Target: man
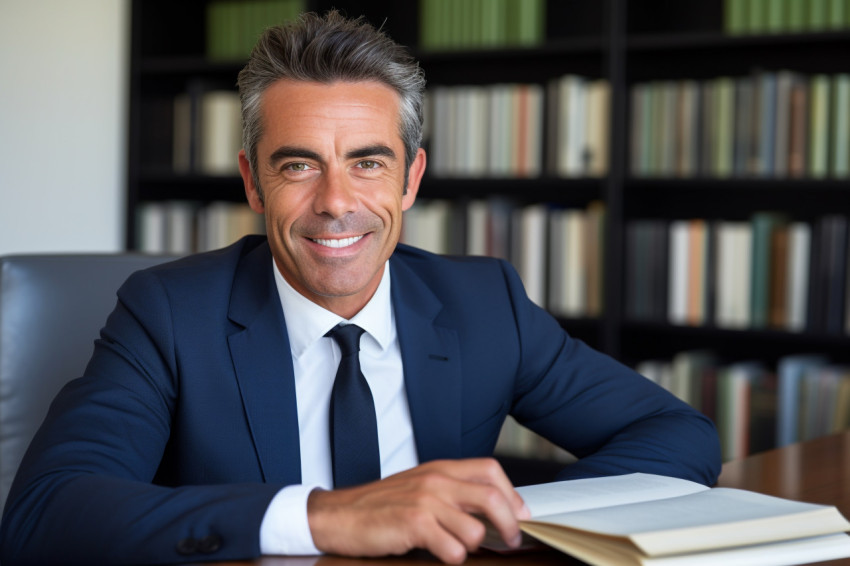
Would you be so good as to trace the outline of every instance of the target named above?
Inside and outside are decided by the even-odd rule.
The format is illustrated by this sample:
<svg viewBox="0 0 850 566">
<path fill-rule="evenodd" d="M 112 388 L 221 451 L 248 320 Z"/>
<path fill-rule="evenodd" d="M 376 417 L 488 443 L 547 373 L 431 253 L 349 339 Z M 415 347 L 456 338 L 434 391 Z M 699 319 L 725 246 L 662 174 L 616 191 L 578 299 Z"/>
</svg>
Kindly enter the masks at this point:
<svg viewBox="0 0 850 566">
<path fill-rule="evenodd" d="M 399 46 L 361 21 L 348 21 L 333 12 L 322 18 L 311 15 L 264 35 L 239 79 L 245 129 L 239 163 L 250 207 L 265 216 L 268 238 L 248 237 L 231 247 L 134 274 L 124 285 L 84 376 L 62 390 L 23 462 L 9 498 L 0 535 L 3 565 L 59 563 L 168 563 L 202 559 L 233 560 L 265 554 L 335 553 L 360 556 L 396 554 L 423 547 L 450 564 L 460 562 L 483 540 L 485 516 L 509 545 L 519 544 L 518 521 L 529 513 L 498 465 L 489 457 L 507 413 L 574 453 L 580 460 L 562 470 L 561 479 L 641 471 L 680 476 L 711 484 L 719 471 L 719 445 L 711 422 L 646 379 L 569 337 L 548 314 L 528 300 L 513 269 L 502 261 L 478 258 L 442 258 L 398 244 L 402 212 L 413 205 L 427 161 L 420 141 L 423 74 Z M 379 467 L 375 480 L 339 490 L 329 414 L 335 373 L 352 360 L 328 333 L 349 322 L 363 328 L 358 359 L 376 411 Z"/>
</svg>

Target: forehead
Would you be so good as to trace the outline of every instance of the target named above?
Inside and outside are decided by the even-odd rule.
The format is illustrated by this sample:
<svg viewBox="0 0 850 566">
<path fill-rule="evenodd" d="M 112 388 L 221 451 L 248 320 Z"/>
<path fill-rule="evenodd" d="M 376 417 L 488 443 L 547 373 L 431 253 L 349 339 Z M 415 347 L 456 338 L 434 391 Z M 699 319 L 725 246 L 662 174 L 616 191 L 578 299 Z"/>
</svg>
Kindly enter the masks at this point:
<svg viewBox="0 0 850 566">
<path fill-rule="evenodd" d="M 400 139 L 400 122 L 399 97 L 396 91 L 381 82 L 373 81 L 320 83 L 282 79 L 274 83 L 264 92 L 261 103 L 263 138 L 274 138 L 279 136 L 332 134 L 394 135 Z"/>
</svg>

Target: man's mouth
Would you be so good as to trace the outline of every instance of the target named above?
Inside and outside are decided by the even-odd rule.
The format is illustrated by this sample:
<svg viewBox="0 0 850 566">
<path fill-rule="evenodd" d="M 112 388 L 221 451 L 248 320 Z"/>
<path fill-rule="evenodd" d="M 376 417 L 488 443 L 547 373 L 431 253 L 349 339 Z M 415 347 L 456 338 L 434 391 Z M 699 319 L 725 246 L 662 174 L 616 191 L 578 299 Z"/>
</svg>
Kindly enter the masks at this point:
<svg viewBox="0 0 850 566">
<path fill-rule="evenodd" d="M 350 246 L 362 239 L 363 235 L 337 239 L 310 239 L 320 245 L 332 248 L 342 248 Z"/>
</svg>

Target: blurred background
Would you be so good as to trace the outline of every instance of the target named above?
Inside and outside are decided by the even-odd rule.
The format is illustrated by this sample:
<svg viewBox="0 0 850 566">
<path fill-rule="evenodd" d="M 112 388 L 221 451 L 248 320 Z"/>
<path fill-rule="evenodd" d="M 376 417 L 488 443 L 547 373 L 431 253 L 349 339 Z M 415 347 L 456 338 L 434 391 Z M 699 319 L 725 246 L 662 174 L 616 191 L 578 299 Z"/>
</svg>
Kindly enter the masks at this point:
<svg viewBox="0 0 850 566">
<path fill-rule="evenodd" d="M 116 251 L 124 248 L 124 200 L 126 191 L 127 103 L 130 33 L 129 0 L 40 0 L 34 1 L 0 0 L 0 181 L 0 255 L 31 252 Z"/>
</svg>

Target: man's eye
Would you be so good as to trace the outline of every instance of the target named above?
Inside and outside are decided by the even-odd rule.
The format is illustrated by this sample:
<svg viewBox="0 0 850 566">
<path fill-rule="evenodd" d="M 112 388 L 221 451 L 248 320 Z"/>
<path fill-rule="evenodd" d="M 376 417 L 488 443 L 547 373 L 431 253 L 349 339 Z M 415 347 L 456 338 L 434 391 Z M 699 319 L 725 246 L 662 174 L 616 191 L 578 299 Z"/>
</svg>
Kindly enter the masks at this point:
<svg viewBox="0 0 850 566">
<path fill-rule="evenodd" d="M 301 162 L 296 163 L 292 163 L 288 164 L 283 168 L 286 170 L 301 172 L 309 170 L 310 168 L 308 164 Z"/>
<path fill-rule="evenodd" d="M 362 161 L 358 164 L 360 168 L 365 169 L 375 169 L 379 167 L 379 163 L 377 161 L 369 160 L 366 160 Z"/>
</svg>

